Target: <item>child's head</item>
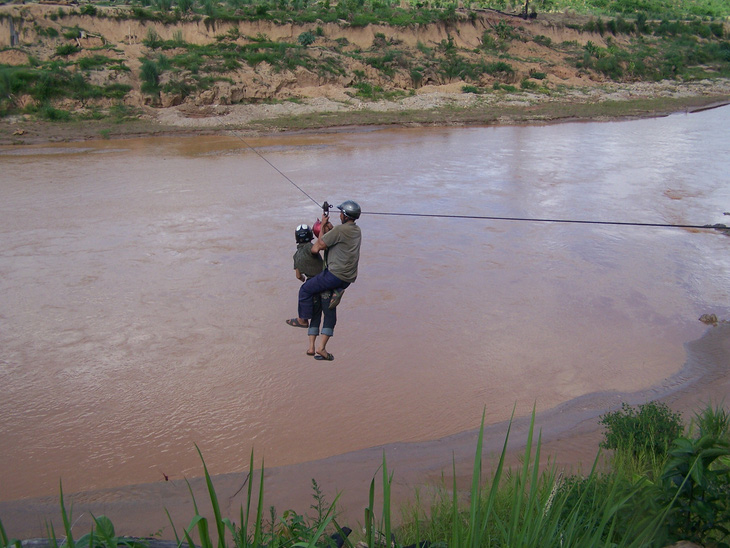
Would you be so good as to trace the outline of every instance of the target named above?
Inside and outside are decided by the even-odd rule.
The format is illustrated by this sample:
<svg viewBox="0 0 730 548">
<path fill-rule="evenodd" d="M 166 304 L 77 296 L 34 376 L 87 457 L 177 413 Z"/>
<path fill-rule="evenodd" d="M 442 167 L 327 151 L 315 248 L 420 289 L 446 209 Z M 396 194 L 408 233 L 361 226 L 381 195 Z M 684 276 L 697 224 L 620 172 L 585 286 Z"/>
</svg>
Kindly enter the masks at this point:
<svg viewBox="0 0 730 548">
<path fill-rule="evenodd" d="M 311 242 L 313 239 L 313 231 L 308 225 L 304 224 L 300 224 L 295 230 L 295 236 L 297 244 Z"/>
</svg>

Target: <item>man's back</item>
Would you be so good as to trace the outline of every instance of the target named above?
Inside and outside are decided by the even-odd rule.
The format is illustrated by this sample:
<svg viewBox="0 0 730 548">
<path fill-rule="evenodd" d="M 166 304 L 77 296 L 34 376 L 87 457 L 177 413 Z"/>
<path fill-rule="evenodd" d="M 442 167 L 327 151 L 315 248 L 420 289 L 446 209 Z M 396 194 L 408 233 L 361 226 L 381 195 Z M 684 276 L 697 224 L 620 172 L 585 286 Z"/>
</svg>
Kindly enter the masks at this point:
<svg viewBox="0 0 730 548">
<path fill-rule="evenodd" d="M 347 222 L 337 226 L 322 236 L 322 240 L 326 245 L 325 260 L 326 268 L 339 279 L 345 282 L 353 283 L 357 277 L 361 242 L 361 229 L 353 222 Z"/>
</svg>

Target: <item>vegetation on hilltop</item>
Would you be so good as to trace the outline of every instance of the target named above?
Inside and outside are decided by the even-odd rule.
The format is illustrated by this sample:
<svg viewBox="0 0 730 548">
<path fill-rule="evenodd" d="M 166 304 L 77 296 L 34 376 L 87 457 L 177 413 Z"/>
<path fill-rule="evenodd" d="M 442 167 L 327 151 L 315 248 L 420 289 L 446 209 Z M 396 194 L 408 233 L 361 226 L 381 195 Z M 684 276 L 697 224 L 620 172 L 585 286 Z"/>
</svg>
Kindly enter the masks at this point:
<svg viewBox="0 0 730 548">
<path fill-rule="evenodd" d="M 133 116 L 141 106 L 205 105 L 301 99 L 305 88 L 328 86 L 345 91 L 339 96 L 365 100 L 405 96 L 426 85 L 461 83 L 465 93 L 521 92 L 559 93 L 562 88 L 598 82 L 730 77 L 730 30 L 725 20 L 730 14 L 730 4 L 719 0 L 681 2 L 674 0 L 481 0 L 464 7 L 449 1 L 330 0 L 130 0 L 122 6 L 111 2 L 92 2 L 35 10 L 28 6 L 0 5 L 0 23 L 4 24 L 13 44 L 0 50 L 0 116 L 25 113 L 49 120 L 114 117 L 120 120 Z M 120 28 L 120 21 L 132 21 L 143 35 L 105 36 L 103 29 Z M 572 31 L 579 39 L 559 41 L 549 36 L 562 30 Z M 547 10 L 569 10 L 574 16 L 549 17 Z M 367 41 L 353 34 L 366 29 Z"/>
</svg>

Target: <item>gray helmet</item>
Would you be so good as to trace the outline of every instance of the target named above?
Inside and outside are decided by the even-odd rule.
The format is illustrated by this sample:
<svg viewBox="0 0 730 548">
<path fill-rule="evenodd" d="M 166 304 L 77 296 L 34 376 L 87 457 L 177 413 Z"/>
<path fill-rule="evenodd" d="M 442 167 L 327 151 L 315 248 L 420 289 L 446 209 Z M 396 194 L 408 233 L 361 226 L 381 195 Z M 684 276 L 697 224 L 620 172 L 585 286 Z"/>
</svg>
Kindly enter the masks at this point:
<svg viewBox="0 0 730 548">
<path fill-rule="evenodd" d="M 312 228 L 305 224 L 300 224 L 295 230 L 295 237 L 297 243 L 305 243 L 309 242 L 313 240 L 313 233 Z"/>
<path fill-rule="evenodd" d="M 348 200 L 337 206 L 337 208 L 349 219 L 355 220 L 359 218 L 361 214 L 361 209 L 359 205 L 355 202 L 351 200 Z"/>
</svg>

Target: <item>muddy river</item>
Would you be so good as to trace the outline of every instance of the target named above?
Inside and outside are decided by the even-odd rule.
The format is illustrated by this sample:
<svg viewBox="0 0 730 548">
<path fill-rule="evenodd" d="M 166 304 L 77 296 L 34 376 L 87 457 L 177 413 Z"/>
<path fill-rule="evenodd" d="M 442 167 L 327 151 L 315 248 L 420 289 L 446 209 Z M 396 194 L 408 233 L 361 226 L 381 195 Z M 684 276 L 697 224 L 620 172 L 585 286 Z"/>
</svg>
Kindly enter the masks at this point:
<svg viewBox="0 0 730 548">
<path fill-rule="evenodd" d="M 730 317 L 729 237 L 712 230 L 383 215 L 377 213 L 541 218 L 672 224 L 730 224 L 730 107 L 698 113 L 615 123 L 574 123 L 537 127 L 363 130 L 244 139 L 239 136 L 146 139 L 0 148 L 0 500 L 57 494 L 60 478 L 67 492 L 202 475 L 196 443 L 213 474 L 245 470 L 252 450 L 269 467 L 307 461 L 391 442 L 433 439 L 477 427 L 484 409 L 489 424 L 529 413 L 596 391 L 630 391 L 654 385 L 679 370 L 685 361 L 684 344 L 703 335 L 702 313 Z M 298 283 L 293 274 L 294 227 L 317 218 L 317 202 L 337 202 L 356 199 L 365 212 L 359 222 L 364 236 L 359 280 L 345 293 L 330 350 L 336 360 L 322 363 L 306 355 L 306 332 L 283 323 L 295 314 Z"/>
</svg>

